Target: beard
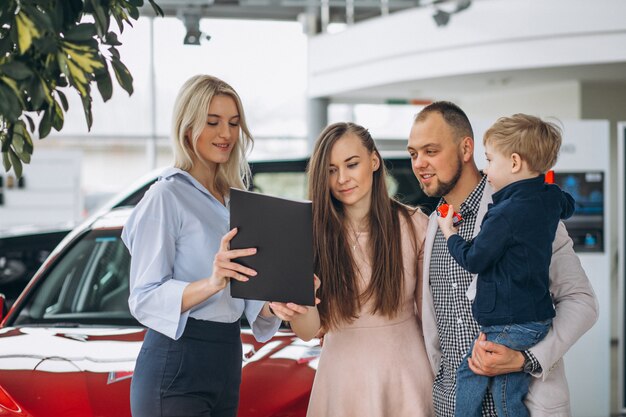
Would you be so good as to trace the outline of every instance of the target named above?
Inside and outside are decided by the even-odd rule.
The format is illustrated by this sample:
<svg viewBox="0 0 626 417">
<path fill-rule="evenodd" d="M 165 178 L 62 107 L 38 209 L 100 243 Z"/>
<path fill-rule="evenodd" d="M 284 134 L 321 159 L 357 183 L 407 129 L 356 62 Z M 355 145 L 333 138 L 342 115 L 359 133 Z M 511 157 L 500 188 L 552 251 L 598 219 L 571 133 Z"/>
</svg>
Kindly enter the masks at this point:
<svg viewBox="0 0 626 417">
<path fill-rule="evenodd" d="M 442 197 L 448 194 L 453 190 L 461 176 L 462 172 L 462 163 L 461 159 L 456 159 L 456 170 L 452 178 L 448 182 L 439 181 L 437 188 L 431 191 L 426 190 L 422 183 L 420 181 L 419 183 L 422 190 L 428 197 Z"/>
</svg>

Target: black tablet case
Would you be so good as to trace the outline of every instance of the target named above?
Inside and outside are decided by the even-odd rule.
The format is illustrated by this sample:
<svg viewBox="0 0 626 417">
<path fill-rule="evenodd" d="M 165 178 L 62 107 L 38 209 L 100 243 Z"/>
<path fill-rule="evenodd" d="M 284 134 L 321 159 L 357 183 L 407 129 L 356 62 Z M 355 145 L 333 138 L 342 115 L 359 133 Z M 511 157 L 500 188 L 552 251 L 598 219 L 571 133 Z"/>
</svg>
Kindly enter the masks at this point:
<svg viewBox="0 0 626 417">
<path fill-rule="evenodd" d="M 257 248 L 257 253 L 252 256 L 235 259 L 234 261 L 257 271 L 257 275 L 252 277 L 246 283 L 231 279 L 230 284 L 231 295 L 236 298 L 270 301 L 291 302 L 302 305 L 314 306 L 313 255 L 312 232 L 312 207 L 310 201 L 297 201 L 231 188 L 230 201 L 230 229 L 238 227 L 238 232 L 230 244 L 230 249 Z"/>
</svg>

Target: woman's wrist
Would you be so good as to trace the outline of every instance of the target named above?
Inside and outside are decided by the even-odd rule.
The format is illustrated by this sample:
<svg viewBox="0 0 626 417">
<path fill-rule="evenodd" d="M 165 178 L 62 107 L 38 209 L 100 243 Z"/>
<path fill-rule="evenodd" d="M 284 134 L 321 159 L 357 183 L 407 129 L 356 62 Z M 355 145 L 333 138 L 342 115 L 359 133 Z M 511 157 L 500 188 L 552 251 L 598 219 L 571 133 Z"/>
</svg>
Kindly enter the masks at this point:
<svg viewBox="0 0 626 417">
<path fill-rule="evenodd" d="M 217 280 L 212 277 L 205 279 L 205 281 L 204 290 L 206 294 L 208 294 L 209 297 L 217 293 L 222 290 L 226 287 L 226 284 L 222 281 Z"/>
</svg>

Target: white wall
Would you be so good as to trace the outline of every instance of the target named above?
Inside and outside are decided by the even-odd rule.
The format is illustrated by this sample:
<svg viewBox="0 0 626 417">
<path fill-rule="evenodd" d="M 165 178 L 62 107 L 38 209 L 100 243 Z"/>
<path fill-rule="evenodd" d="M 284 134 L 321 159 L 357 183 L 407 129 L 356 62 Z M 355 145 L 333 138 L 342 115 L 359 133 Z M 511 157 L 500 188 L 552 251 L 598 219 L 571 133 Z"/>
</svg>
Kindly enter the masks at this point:
<svg viewBox="0 0 626 417">
<path fill-rule="evenodd" d="M 591 2 L 584 0 L 482 0 L 473 2 L 470 8 L 454 16 L 448 26 L 437 27 L 432 17 L 433 9 L 428 7 L 417 8 L 356 24 L 344 32 L 314 36 L 309 40 L 309 95 L 314 97 L 335 95 L 361 89 L 407 81 L 504 71 L 618 62 L 626 62 L 626 2 L 619 0 L 598 0 Z"/>
<path fill-rule="evenodd" d="M 13 170 L 9 172 L 0 172 L 0 176 L 4 177 L 3 198 L 3 203 L 0 207 L 0 230 L 28 224 L 33 225 L 56 225 L 80 220 L 82 205 L 82 196 L 80 188 L 81 159 L 83 155 L 78 149 L 69 152 L 47 151 L 35 152 L 29 165 L 24 165 L 22 175 L 23 187 L 18 187 L 18 183 Z"/>
<path fill-rule="evenodd" d="M 580 84 L 575 81 L 566 81 L 550 84 L 533 86 L 521 89 L 510 89 L 474 95 L 466 96 L 455 102 L 461 106 L 471 120 L 490 120 L 495 122 L 497 117 L 511 115 L 515 113 L 527 113 L 542 117 L 555 117 L 561 120 L 572 120 L 580 118 L 580 109 L 581 103 Z M 476 137 L 477 140 L 482 141 L 482 137 Z"/>
</svg>

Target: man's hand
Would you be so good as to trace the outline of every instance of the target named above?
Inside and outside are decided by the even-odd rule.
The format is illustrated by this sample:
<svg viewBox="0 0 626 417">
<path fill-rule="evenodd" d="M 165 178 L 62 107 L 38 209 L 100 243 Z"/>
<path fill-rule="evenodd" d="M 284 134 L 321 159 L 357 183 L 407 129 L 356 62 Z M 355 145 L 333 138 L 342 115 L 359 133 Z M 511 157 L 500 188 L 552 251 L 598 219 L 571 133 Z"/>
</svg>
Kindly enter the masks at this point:
<svg viewBox="0 0 626 417">
<path fill-rule="evenodd" d="M 491 377 L 498 375 L 521 371 L 524 363 L 524 358 L 521 352 L 509 348 L 486 340 L 486 335 L 481 332 L 473 347 L 471 358 L 469 358 L 469 366 L 472 371 L 477 374 Z"/>
</svg>

